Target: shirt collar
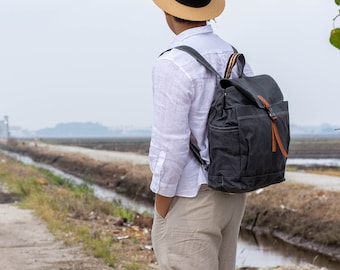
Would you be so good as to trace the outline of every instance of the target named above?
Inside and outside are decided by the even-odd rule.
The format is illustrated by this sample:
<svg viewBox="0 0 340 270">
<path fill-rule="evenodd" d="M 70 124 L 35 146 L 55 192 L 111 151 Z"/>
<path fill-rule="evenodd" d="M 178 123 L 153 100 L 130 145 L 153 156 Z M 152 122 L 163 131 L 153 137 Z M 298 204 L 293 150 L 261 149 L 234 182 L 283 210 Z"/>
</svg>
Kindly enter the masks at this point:
<svg viewBox="0 0 340 270">
<path fill-rule="evenodd" d="M 196 27 L 188 29 L 182 32 L 176 36 L 174 40 L 170 43 L 169 48 L 172 48 L 179 45 L 183 44 L 184 40 L 193 36 L 198 35 L 210 33 L 214 32 L 211 25 L 206 25 L 204 26 Z"/>
</svg>

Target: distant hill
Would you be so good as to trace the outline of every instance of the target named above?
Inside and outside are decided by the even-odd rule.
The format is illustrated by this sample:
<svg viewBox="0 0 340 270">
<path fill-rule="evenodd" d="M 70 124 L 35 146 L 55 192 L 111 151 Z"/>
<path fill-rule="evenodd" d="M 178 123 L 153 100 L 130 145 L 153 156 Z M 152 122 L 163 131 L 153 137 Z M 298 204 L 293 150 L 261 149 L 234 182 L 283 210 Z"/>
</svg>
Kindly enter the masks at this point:
<svg viewBox="0 0 340 270">
<path fill-rule="evenodd" d="M 81 138 L 92 137 L 119 137 L 128 136 L 135 137 L 150 136 L 150 129 L 135 129 L 119 128 L 113 129 L 102 125 L 102 124 L 90 122 L 83 123 L 81 122 L 75 122 L 71 123 L 61 123 L 52 128 L 48 128 L 35 131 L 35 136 L 41 138 L 71 138 L 77 137 Z"/>
<path fill-rule="evenodd" d="M 91 138 L 98 137 L 96 138 L 107 137 L 151 137 L 151 128 L 127 127 L 117 127 L 113 128 L 107 127 L 99 123 L 89 122 L 73 122 L 71 123 L 58 123 L 55 127 L 42 129 L 34 131 L 21 130 L 20 127 L 10 127 L 10 132 L 11 136 L 20 138 L 20 137 L 59 138 Z M 340 127 L 325 123 L 317 126 L 302 126 L 291 124 L 290 127 L 292 137 L 297 136 L 340 136 L 340 130 L 335 130 Z"/>
</svg>

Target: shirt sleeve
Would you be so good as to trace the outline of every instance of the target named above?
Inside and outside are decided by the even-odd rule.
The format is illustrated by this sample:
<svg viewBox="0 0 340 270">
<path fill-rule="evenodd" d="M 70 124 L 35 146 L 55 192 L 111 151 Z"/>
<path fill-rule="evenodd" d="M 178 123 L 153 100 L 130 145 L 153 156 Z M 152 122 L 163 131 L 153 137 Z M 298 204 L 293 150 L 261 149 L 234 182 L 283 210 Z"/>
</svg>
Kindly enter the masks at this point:
<svg viewBox="0 0 340 270">
<path fill-rule="evenodd" d="M 190 128 L 188 122 L 190 108 L 192 96 L 192 83 L 189 76 L 170 59 L 160 59 L 156 61 L 153 71 L 153 123 L 151 140 L 149 154 L 150 168 L 153 174 L 150 188 L 154 192 L 164 196 L 171 197 L 175 195 L 177 187 L 182 171 L 188 161 L 189 155 Z"/>
</svg>

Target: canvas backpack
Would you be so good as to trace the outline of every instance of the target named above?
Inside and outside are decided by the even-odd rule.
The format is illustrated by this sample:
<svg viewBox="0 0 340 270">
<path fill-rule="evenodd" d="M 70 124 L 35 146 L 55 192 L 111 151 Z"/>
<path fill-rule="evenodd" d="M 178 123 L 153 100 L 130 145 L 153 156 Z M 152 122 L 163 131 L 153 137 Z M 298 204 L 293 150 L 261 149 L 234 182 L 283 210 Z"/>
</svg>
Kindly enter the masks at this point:
<svg viewBox="0 0 340 270">
<path fill-rule="evenodd" d="M 245 60 L 244 55 L 236 52 L 232 54 L 227 62 L 225 76 L 223 77 L 193 48 L 186 46 L 180 46 L 174 48 L 187 52 L 210 71 L 216 75 L 219 82 L 214 89 L 206 89 L 206 91 L 215 91 L 214 99 L 210 109 L 207 123 L 209 147 L 210 164 L 206 163 L 200 156 L 200 151 L 194 144 L 190 143 L 190 148 L 199 162 L 208 170 L 208 185 L 214 189 L 231 193 L 242 193 L 251 191 L 285 181 L 284 177 L 290 137 L 288 102 L 283 100 L 282 92 L 273 78 L 268 75 L 260 75 L 247 77 L 244 73 Z M 230 79 L 230 75 L 234 65 L 237 69 L 238 77 Z"/>
</svg>

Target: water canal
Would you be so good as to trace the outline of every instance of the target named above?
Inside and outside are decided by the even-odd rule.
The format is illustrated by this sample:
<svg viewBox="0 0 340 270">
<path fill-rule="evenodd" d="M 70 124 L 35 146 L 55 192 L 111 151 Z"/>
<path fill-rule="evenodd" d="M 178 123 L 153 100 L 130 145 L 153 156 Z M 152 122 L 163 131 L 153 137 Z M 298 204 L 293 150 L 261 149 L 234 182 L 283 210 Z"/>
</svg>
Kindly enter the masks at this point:
<svg viewBox="0 0 340 270">
<path fill-rule="evenodd" d="M 297 248 L 271 236 L 261 235 L 256 235 L 246 231 L 242 231 L 239 238 L 237 257 L 237 266 L 240 267 L 245 266 L 258 267 L 262 267 L 282 265 L 292 264 L 296 265 L 313 264 L 320 267 L 324 267 L 330 270 L 336 270 L 340 269 L 340 264 L 333 262 L 324 256 Z M 115 192 L 95 185 L 91 185 L 95 195 L 99 198 L 106 201 L 116 201 L 120 202 L 122 206 L 141 213 L 146 212 L 152 213 L 153 210 L 152 205 L 135 201 L 130 199 Z M 5 151 L 2 152 L 20 161 L 25 164 L 30 165 L 48 170 L 56 175 L 76 184 L 82 184 L 86 182 L 81 179 L 48 165 L 35 162 L 29 157 Z"/>
</svg>

